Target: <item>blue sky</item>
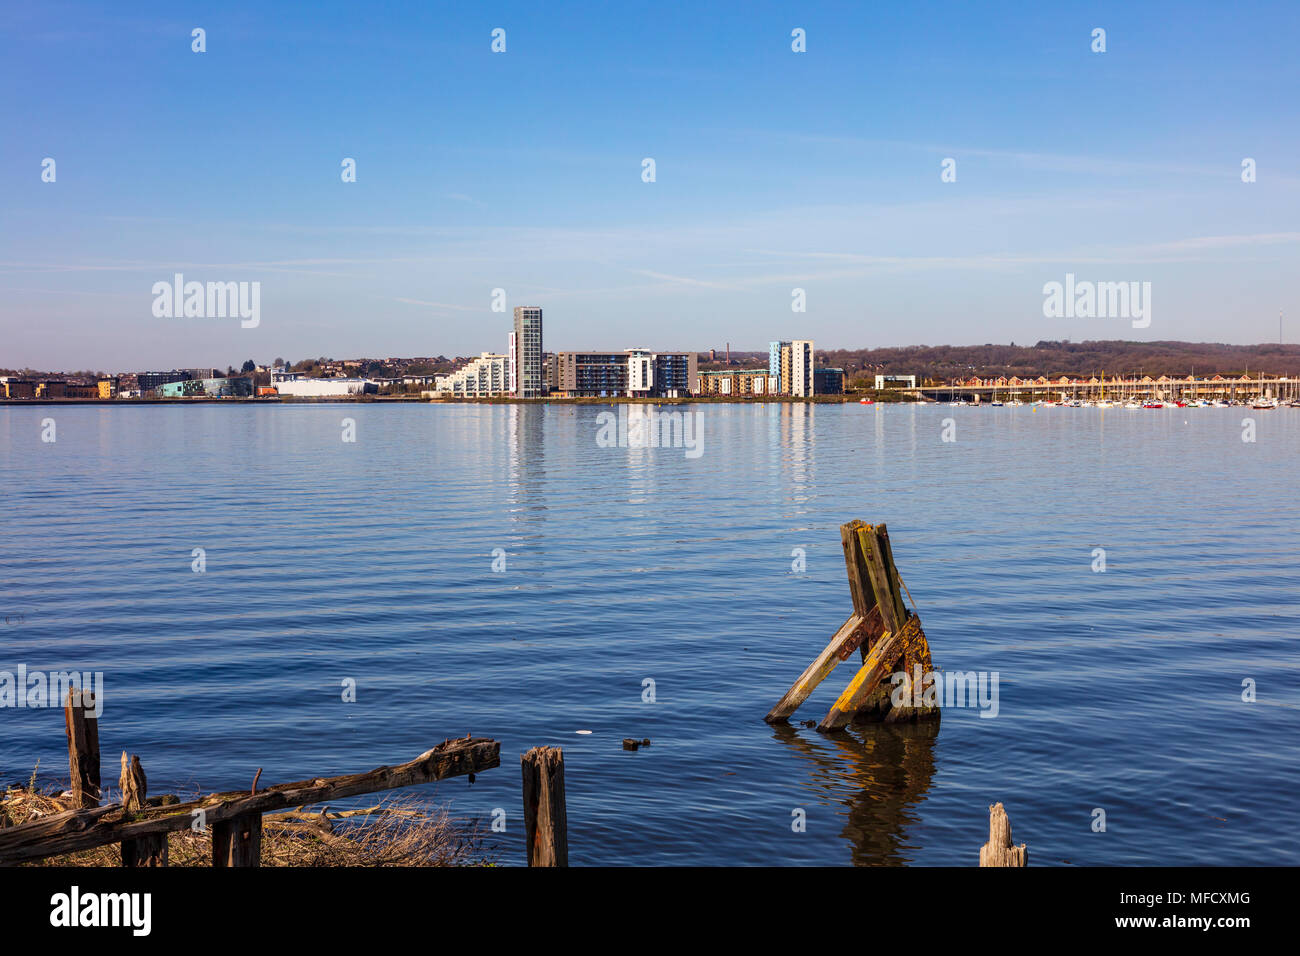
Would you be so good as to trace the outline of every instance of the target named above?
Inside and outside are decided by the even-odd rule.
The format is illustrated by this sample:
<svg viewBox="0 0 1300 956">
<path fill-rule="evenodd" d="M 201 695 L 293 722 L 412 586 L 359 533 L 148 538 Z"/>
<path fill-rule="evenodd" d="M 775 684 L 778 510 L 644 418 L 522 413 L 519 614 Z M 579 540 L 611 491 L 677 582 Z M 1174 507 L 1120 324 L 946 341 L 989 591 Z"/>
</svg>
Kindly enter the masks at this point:
<svg viewBox="0 0 1300 956">
<path fill-rule="evenodd" d="M 490 311 L 492 289 L 505 288 L 507 304 L 545 307 L 547 348 L 763 348 L 771 338 L 813 337 L 820 348 L 1098 338 L 1276 341 L 1279 309 L 1288 315 L 1287 341 L 1298 340 L 1300 252 L 1300 3 L 1269 3 L 361 3 L 55 3 L 9 7 L 0 44 L 0 366 L 121 370 L 305 357 L 465 354 L 504 349 L 509 317 Z M 1124 319 L 1045 319 L 1042 286 L 1070 272 L 1085 280 L 1152 282 L 1152 325 L 1137 331 Z M 261 325 L 250 330 L 229 319 L 155 319 L 151 287 L 178 272 L 188 280 L 261 282 Z M 356 158 L 357 183 L 340 181 L 342 158 Z M 206 29 L 207 53 L 191 52 L 192 28 Z M 1257 161 L 1258 182 L 1241 182 L 1242 158 Z M 940 182 L 940 162 L 956 159 L 957 182 Z M 793 28 L 807 30 L 807 53 L 791 52 Z M 1091 52 L 1093 28 L 1106 29 L 1106 53 Z M 794 287 L 806 290 L 807 312 L 790 311 Z M 506 29 L 506 53 L 489 49 L 495 27 Z M 56 182 L 41 182 L 43 158 L 56 159 Z M 642 158 L 655 158 L 656 182 L 641 181 Z"/>
</svg>

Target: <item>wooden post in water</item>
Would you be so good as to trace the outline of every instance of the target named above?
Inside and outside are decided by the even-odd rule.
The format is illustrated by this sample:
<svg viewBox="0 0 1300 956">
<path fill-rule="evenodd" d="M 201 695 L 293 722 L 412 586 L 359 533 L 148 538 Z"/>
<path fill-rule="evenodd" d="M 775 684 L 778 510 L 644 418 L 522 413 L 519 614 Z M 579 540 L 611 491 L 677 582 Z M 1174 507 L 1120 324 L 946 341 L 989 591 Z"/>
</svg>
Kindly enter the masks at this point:
<svg viewBox="0 0 1300 956">
<path fill-rule="evenodd" d="M 990 817 L 989 840 L 980 850 L 980 867 L 1023 867 L 1027 865 L 1027 845 L 1022 843 L 1019 847 L 1013 845 L 1010 822 L 1002 803 L 998 802 L 990 807 Z"/>
<path fill-rule="evenodd" d="M 563 755 L 561 749 L 542 746 L 533 748 L 521 756 L 525 831 L 528 865 L 539 867 L 568 867 L 567 818 L 564 788 Z"/>
<path fill-rule="evenodd" d="M 97 724 L 97 719 L 87 713 L 94 710 L 95 702 L 92 692 L 82 689 L 70 688 L 65 703 L 65 721 L 69 753 L 70 786 L 73 808 L 84 809 L 98 807 L 101 794 L 100 779 L 100 757 Z"/>
<path fill-rule="evenodd" d="M 930 688 L 932 667 L 929 646 L 918 616 L 907 609 L 902 597 L 901 584 L 885 524 L 870 525 L 856 519 L 841 526 L 840 531 L 853 612 L 817 658 L 804 671 L 765 719 L 770 723 L 784 723 L 840 661 L 847 660 L 853 651 L 860 649 L 863 664 L 817 729 L 824 732 L 839 730 L 855 719 L 891 722 L 938 718 L 938 706 L 924 704 L 924 691 Z M 891 675 L 897 668 L 909 675 L 904 687 L 913 691 L 909 702 L 894 704 Z M 912 687 L 919 669 L 922 686 Z"/>
<path fill-rule="evenodd" d="M 121 847 L 122 865 L 127 868 L 146 867 L 163 867 L 168 865 L 168 834 L 160 833 L 122 841 Z M 124 750 L 121 757 L 121 770 L 119 782 L 122 793 L 122 805 L 129 810 L 143 810 L 146 805 L 147 780 L 137 755 L 129 757 Z"/>
</svg>

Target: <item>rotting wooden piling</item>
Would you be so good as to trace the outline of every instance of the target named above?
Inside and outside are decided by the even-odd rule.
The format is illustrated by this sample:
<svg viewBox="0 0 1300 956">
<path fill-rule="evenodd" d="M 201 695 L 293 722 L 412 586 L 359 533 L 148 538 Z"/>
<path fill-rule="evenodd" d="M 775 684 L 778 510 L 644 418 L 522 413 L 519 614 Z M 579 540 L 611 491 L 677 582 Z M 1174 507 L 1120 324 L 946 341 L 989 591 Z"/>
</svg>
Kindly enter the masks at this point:
<svg viewBox="0 0 1300 956">
<path fill-rule="evenodd" d="M 521 756 L 524 814 L 527 860 L 528 866 L 543 867 L 568 867 L 567 818 L 564 785 L 563 753 L 561 749 L 542 746 L 533 748 Z"/>
<path fill-rule="evenodd" d="M 1013 846 L 1011 828 L 1003 803 L 999 802 L 989 807 L 990 815 L 989 840 L 980 850 L 979 863 L 980 867 L 1023 867 L 1027 865 L 1027 845 Z"/>
<path fill-rule="evenodd" d="M 122 841 L 121 848 L 122 865 L 127 868 L 150 867 L 164 867 L 168 865 L 168 840 L 165 832 Z M 142 810 L 146 807 L 147 789 L 147 780 L 138 756 L 129 756 L 124 750 L 121 756 L 121 770 L 119 783 L 122 794 L 121 805 L 128 810 Z"/>
<path fill-rule="evenodd" d="M 98 807 L 101 795 L 100 758 L 98 735 L 98 719 L 90 714 L 95 708 L 95 700 L 91 691 L 70 687 L 65 702 L 65 726 L 68 743 L 70 779 L 73 807 L 85 809 Z"/>
<path fill-rule="evenodd" d="M 818 657 L 810 664 L 765 718 L 770 723 L 785 722 L 841 660 L 846 660 L 855 648 L 861 651 L 862 665 L 817 729 L 824 732 L 842 729 L 853 719 L 880 721 L 891 723 L 939 717 L 939 707 L 918 704 L 931 680 L 932 664 L 928 642 L 917 615 L 907 609 L 902 596 L 902 580 L 896 568 L 886 526 L 854 520 L 841 525 L 840 532 L 853 611 Z M 904 686 L 912 693 L 911 703 L 894 705 L 887 679 L 899 667 L 908 676 Z M 912 687 L 918 668 L 923 686 Z"/>
</svg>

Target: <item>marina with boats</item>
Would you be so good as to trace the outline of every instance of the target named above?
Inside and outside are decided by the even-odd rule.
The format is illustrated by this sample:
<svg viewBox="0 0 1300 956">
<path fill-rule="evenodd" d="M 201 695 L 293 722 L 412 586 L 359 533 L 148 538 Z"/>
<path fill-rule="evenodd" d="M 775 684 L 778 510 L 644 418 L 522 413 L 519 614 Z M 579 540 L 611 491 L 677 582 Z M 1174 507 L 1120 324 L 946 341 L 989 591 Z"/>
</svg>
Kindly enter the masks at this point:
<svg viewBox="0 0 1300 956">
<path fill-rule="evenodd" d="M 1104 374 L 1084 379 L 1038 377 L 1034 379 L 1002 378 L 990 379 L 972 378 L 941 385 L 923 386 L 908 390 L 920 401 L 960 405 L 1020 406 L 1024 405 L 1140 409 L 1204 407 L 1248 407 L 1259 410 L 1300 406 L 1300 377 L 1286 376 L 1227 377 L 1220 375 L 1182 378 L 1139 376 L 1108 379 Z"/>
</svg>

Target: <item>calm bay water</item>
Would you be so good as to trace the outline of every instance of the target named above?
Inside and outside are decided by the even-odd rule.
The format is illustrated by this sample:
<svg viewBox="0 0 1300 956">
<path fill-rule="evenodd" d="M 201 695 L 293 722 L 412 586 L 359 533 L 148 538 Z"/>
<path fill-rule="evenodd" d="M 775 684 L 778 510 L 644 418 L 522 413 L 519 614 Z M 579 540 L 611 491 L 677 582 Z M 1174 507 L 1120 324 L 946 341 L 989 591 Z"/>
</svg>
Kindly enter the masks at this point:
<svg viewBox="0 0 1300 956">
<path fill-rule="evenodd" d="M 446 737 L 489 736 L 502 742 L 502 767 L 423 789 L 463 818 L 507 810 L 508 830 L 493 839 L 506 863 L 523 860 L 518 754 L 539 743 L 565 749 L 571 853 L 574 864 L 975 864 L 992 802 L 1002 800 L 1034 864 L 1299 864 L 1300 793 L 1300 503 L 1297 499 L 1300 411 L 700 405 L 704 450 L 599 448 L 595 406 L 245 405 L 0 407 L 0 668 L 103 670 L 106 702 L 99 733 L 107 778 L 124 748 L 142 756 L 152 793 L 246 788 L 260 766 L 263 785 L 407 761 Z M 857 728 L 838 738 L 761 719 L 851 611 L 837 525 L 852 518 L 884 522 L 941 669 L 999 672 L 999 716 L 948 708 L 937 729 Z M 0 709 L 0 782 L 67 776 L 63 723 L 58 710 Z M 796 715 L 819 720 L 853 671 L 843 664 Z M 341 441 L 341 418 L 356 419 L 356 443 Z M 1257 442 L 1241 441 L 1243 417 L 1258 421 Z M 807 811 L 806 833 L 791 832 L 792 809 Z M 40 441 L 45 417 L 57 420 L 57 442 Z M 1106 810 L 1107 832 L 1091 832 L 1093 808 Z M 356 679 L 357 702 L 341 702 L 343 679 Z M 654 741 L 638 753 L 620 749 L 627 736 Z M 206 573 L 191 571 L 193 548 L 206 550 Z M 1256 681 L 1258 702 L 1241 701 L 1243 679 Z M 1094 548 L 1106 549 L 1106 573 L 1093 573 Z M 944 418 L 955 420 L 956 442 L 940 441 Z M 795 548 L 806 550 L 806 572 L 791 572 Z M 642 702 L 644 679 L 654 680 L 656 703 Z M 505 551 L 505 572 L 493 572 L 494 548 Z"/>
</svg>

